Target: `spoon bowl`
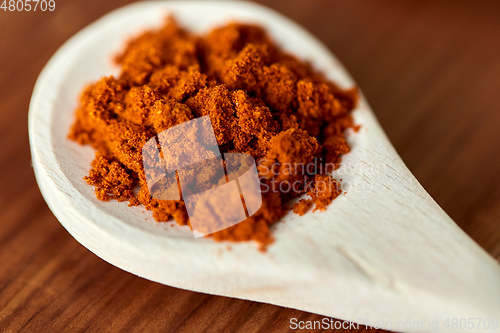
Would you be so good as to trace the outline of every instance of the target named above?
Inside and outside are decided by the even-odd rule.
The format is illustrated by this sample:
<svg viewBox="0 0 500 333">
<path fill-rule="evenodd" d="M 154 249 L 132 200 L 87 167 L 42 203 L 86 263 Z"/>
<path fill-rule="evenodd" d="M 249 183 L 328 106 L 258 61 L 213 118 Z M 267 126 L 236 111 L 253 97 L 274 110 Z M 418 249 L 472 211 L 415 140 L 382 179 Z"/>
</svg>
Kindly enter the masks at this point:
<svg viewBox="0 0 500 333">
<path fill-rule="evenodd" d="M 353 87 L 355 83 L 337 59 L 313 36 L 292 21 L 264 7 L 246 2 L 193 1 L 189 2 L 141 2 L 126 6 L 105 16 L 78 33 L 57 51 L 38 78 L 30 104 L 29 131 L 33 165 L 41 192 L 56 217 L 75 239 L 101 258 L 131 273 L 164 284 L 190 290 L 275 304 L 365 324 L 378 322 L 382 328 L 408 332 L 500 332 L 500 328 L 480 326 L 457 328 L 445 324 L 446 320 L 466 318 L 500 319 L 500 266 L 459 228 L 425 191 L 397 155 L 362 94 L 353 116 L 361 130 L 346 135 L 352 151 L 343 157 L 342 165 L 333 175 L 343 183 L 346 193 L 340 196 L 322 212 L 310 212 L 301 217 L 290 213 L 273 226 L 274 243 L 264 253 L 252 242 L 231 243 L 214 241 L 209 238 L 194 239 L 189 229 L 171 222 L 157 223 L 143 207 L 129 207 L 126 202 L 102 202 L 96 199 L 93 189 L 81 179 L 87 174 L 94 154 L 90 147 L 83 147 L 66 138 L 82 87 L 104 76 L 118 74 L 111 62 L 111 55 L 119 51 L 127 39 L 143 30 L 158 27 L 167 14 L 173 14 L 181 25 L 192 31 L 203 32 L 233 20 L 260 24 L 283 49 L 308 62 L 342 88 Z"/>
</svg>

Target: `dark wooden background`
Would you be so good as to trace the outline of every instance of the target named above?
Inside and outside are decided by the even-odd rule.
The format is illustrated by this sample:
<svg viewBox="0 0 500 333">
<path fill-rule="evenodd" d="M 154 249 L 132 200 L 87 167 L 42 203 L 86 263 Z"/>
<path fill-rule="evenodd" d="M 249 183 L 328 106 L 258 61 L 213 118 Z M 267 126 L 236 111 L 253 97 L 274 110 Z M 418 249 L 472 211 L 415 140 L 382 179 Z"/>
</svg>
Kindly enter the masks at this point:
<svg viewBox="0 0 500 333">
<path fill-rule="evenodd" d="M 276 0 L 265 3 L 300 23 L 326 43 L 346 66 L 362 89 L 391 140 L 411 170 L 434 198 L 463 229 L 496 259 L 500 259 L 500 1 L 432 0 L 347 0 L 343 1 L 317 0 Z M 80 29 L 109 11 L 129 1 L 57 0 L 55 12 L 20 13 L 0 11 L 0 332 L 33 331 L 131 331 L 194 332 L 209 331 L 280 332 L 289 330 L 290 319 L 321 320 L 321 316 L 270 305 L 202 294 L 160 285 L 129 274 L 101 260 L 74 240 L 58 222 L 47 207 L 37 187 L 30 161 L 27 126 L 28 105 L 33 86 L 40 71 L 59 46 Z"/>
</svg>

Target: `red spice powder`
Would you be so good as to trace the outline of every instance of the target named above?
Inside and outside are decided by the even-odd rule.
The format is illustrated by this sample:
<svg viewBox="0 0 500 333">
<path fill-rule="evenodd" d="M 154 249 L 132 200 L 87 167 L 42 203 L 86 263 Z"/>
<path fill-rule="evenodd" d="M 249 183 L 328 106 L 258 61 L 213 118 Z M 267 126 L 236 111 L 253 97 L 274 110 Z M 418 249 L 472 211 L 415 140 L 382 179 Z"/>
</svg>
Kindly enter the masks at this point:
<svg viewBox="0 0 500 333">
<path fill-rule="evenodd" d="M 115 58 L 122 71 L 118 77 L 105 77 L 86 88 L 81 97 L 69 138 L 83 144 L 90 144 L 97 151 L 92 167 L 85 179 L 88 184 L 94 186 L 97 199 L 105 200 L 129 201 L 130 205 L 142 205 L 152 212 L 156 221 L 166 221 L 172 218 L 180 225 L 190 225 L 183 200 L 168 201 L 151 198 L 146 182 L 141 149 L 150 138 L 167 129 L 198 117 L 209 116 L 221 152 L 237 152 L 249 154 L 258 161 L 258 170 L 262 185 L 263 204 L 257 213 L 238 224 L 210 235 L 215 240 L 243 241 L 255 240 L 264 246 L 272 241 L 269 226 L 281 218 L 289 210 L 288 201 L 305 193 L 310 197 L 293 204 L 293 212 L 303 216 L 313 205 L 315 210 L 323 210 L 341 193 L 340 185 L 327 173 L 338 166 L 342 155 L 350 151 L 345 139 L 345 129 L 354 128 L 351 113 L 357 102 L 357 89 L 342 90 L 306 63 L 281 50 L 259 26 L 231 22 L 204 35 L 195 35 L 181 28 L 171 17 L 161 29 L 146 32 L 129 41 L 124 51 Z M 312 172 L 303 167 L 311 164 L 318 166 Z M 137 185 L 140 189 L 136 195 L 133 190 Z"/>
</svg>

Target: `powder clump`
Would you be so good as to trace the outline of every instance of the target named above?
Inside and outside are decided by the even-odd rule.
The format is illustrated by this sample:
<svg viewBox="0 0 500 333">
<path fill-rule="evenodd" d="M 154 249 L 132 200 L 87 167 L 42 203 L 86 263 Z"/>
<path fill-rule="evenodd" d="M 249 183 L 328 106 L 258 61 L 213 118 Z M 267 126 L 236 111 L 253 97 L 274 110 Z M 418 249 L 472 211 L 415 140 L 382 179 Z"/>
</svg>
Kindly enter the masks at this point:
<svg viewBox="0 0 500 333">
<path fill-rule="evenodd" d="M 342 90 L 308 64 L 281 50 L 259 26 L 237 23 L 231 23 L 215 29 L 204 35 L 196 35 L 182 29 L 171 16 L 160 29 L 146 32 L 130 40 L 124 50 L 115 59 L 122 69 L 118 77 L 105 77 L 85 89 L 81 96 L 74 123 L 68 137 L 82 144 L 90 144 L 97 152 L 85 182 L 95 187 L 96 198 L 103 200 L 129 201 L 130 205 L 143 204 L 159 222 L 173 218 L 179 225 L 190 225 L 184 201 L 168 201 L 152 198 L 147 187 L 141 150 L 147 141 L 162 131 L 198 117 L 209 115 L 221 153 L 236 152 L 249 154 L 257 160 L 263 200 L 261 208 L 253 215 L 238 224 L 210 235 L 216 240 L 242 241 L 254 240 L 265 246 L 272 241 L 269 226 L 285 215 L 290 208 L 286 202 L 305 193 L 310 198 L 298 200 L 290 209 L 301 216 L 314 206 L 314 210 L 323 210 L 341 193 L 340 184 L 327 174 L 338 167 L 342 155 L 349 152 L 344 130 L 355 127 L 350 113 L 357 103 L 357 89 Z"/>
</svg>

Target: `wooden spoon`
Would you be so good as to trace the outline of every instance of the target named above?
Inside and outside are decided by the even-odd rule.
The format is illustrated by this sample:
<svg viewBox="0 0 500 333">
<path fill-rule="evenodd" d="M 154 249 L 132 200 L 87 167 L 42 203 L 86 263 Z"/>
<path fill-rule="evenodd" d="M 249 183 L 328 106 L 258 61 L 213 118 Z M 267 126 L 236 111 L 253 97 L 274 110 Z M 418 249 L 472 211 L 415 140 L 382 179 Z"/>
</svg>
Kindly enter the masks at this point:
<svg viewBox="0 0 500 333">
<path fill-rule="evenodd" d="M 160 283 L 190 290 L 275 304 L 398 331 L 415 332 L 500 332 L 497 320 L 500 316 L 500 266 L 459 228 L 426 192 L 409 171 L 391 145 L 363 96 L 354 114 L 356 122 L 362 126 L 360 132 L 347 135 L 353 151 L 345 156 L 343 165 L 335 174 L 347 186 L 347 193 L 336 199 L 325 212 L 308 213 L 302 217 L 289 213 L 272 231 L 276 241 L 264 252 L 259 252 L 255 243 L 218 243 L 210 239 L 194 239 L 190 231 L 173 223 L 158 223 L 141 207 L 128 207 L 126 202 L 101 202 L 94 197 L 93 188 L 83 181 L 93 157 L 93 150 L 65 139 L 73 119 L 78 95 L 83 87 L 105 75 L 117 74 L 110 60 L 128 38 L 144 29 L 159 26 L 167 13 L 173 13 L 182 25 L 199 33 L 231 20 L 261 24 L 283 48 L 303 59 L 310 60 L 316 68 L 342 87 L 352 87 L 355 83 L 327 48 L 302 28 L 279 14 L 261 6 L 244 2 L 204 2 L 139 2 L 112 12 L 78 33 L 59 49 L 46 66 L 38 79 L 30 105 L 29 130 L 33 164 L 39 186 L 49 206 L 61 223 L 80 243 L 105 260 L 129 272 Z"/>
</svg>

